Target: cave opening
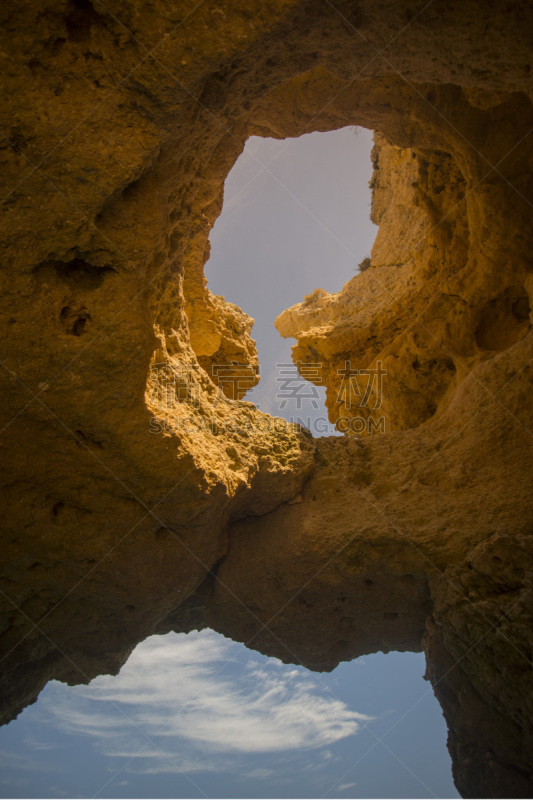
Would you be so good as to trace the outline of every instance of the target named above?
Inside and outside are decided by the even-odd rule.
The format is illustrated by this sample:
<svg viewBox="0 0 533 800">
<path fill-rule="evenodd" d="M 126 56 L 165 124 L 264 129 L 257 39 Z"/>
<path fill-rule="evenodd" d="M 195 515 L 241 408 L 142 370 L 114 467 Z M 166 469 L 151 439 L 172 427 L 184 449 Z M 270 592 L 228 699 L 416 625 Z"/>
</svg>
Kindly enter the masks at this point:
<svg viewBox="0 0 533 800">
<path fill-rule="evenodd" d="M 332 673 L 317 673 L 263 655 L 206 628 L 199 632 L 151 636 L 135 648 L 118 675 L 100 675 L 85 686 L 49 681 L 35 704 L 26 708 L 17 719 L 0 729 L 0 737 L 6 786 L 13 792 L 13 781 L 20 778 L 21 759 L 31 766 L 20 792 L 1 796 L 62 796 L 78 785 L 85 796 L 126 797 L 252 797 L 264 786 L 264 795 L 273 798 L 299 797 L 398 798 L 459 797 L 452 781 L 444 721 L 430 686 L 423 681 L 424 661 L 419 653 L 378 653 L 340 664 Z"/>
<path fill-rule="evenodd" d="M 251 335 L 257 344 L 260 381 L 244 397 L 266 413 L 302 424 L 315 436 L 343 435 L 329 420 L 325 402 L 325 388 L 318 383 L 324 365 L 319 361 L 294 364 L 290 353 L 295 339 L 281 337 L 273 322 L 285 309 L 302 302 L 312 302 L 315 295 L 335 293 L 369 266 L 371 249 L 378 227 L 370 220 L 373 133 L 365 128 L 351 126 L 333 131 L 307 134 L 295 139 L 251 138 L 225 181 L 223 209 L 210 234 L 210 256 L 205 269 L 209 289 L 225 303 L 235 303 L 255 320 Z"/>
</svg>

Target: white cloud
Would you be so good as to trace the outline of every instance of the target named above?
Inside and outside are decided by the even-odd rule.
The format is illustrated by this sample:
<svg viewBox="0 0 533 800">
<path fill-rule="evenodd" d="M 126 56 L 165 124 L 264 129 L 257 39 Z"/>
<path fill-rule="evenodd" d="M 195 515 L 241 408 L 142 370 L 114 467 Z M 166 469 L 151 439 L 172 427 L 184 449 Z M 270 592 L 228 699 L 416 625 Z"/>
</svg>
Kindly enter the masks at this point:
<svg viewBox="0 0 533 800">
<path fill-rule="evenodd" d="M 272 777 L 277 775 L 277 772 L 275 770 L 267 768 L 255 768 L 257 769 L 250 770 L 240 776 L 241 780 L 264 780 Z"/>
<path fill-rule="evenodd" d="M 228 756 L 281 752 L 328 746 L 358 731 L 360 722 L 371 718 L 353 711 L 345 703 L 322 691 L 317 681 L 302 670 L 285 666 L 275 659 L 242 659 L 242 647 L 211 631 L 150 637 L 136 649 L 118 676 L 100 676 L 88 686 L 55 692 L 48 700 L 48 709 L 63 730 L 95 736 L 107 755 L 134 758 L 134 771 L 151 772 L 194 771 L 229 769 Z"/>
<path fill-rule="evenodd" d="M 55 749 L 59 746 L 55 743 L 40 741 L 29 736 L 24 738 L 24 742 L 27 746 L 29 750 L 38 751 L 46 751 Z"/>
</svg>

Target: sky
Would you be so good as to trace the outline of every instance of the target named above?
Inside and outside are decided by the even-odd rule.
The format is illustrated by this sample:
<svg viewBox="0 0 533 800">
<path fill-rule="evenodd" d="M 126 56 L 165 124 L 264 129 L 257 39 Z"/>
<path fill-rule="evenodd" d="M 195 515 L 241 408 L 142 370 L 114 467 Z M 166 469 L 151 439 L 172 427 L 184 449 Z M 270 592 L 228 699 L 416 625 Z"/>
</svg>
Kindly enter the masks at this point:
<svg viewBox="0 0 533 800">
<path fill-rule="evenodd" d="M 368 184 L 372 174 L 370 156 L 372 133 L 364 129 L 349 127 L 335 132 L 307 134 L 297 139 L 276 140 L 252 137 L 226 182 L 224 208 L 210 235 L 212 250 L 205 272 L 211 291 L 238 305 L 256 320 L 251 336 L 256 340 L 259 354 L 261 381 L 246 397 L 268 414 L 303 419 L 314 435 L 335 435 L 335 428 L 328 423 L 324 404 L 325 390 L 308 384 L 309 399 L 300 410 L 296 398 L 284 406 L 277 397 L 288 368 L 278 369 L 276 365 L 292 365 L 291 350 L 294 340 L 281 338 L 272 324 L 276 317 L 317 288 L 336 293 L 358 272 L 359 262 L 369 254 L 378 229 L 369 218 L 371 194 Z"/>
<path fill-rule="evenodd" d="M 458 797 L 451 780 L 444 724 L 430 686 L 422 678 L 424 664 L 420 654 L 377 654 L 345 663 L 329 674 L 318 674 L 265 657 L 208 630 L 199 633 L 152 636 L 137 647 L 118 676 L 99 676 L 88 686 L 68 687 L 55 681 L 47 685 L 36 705 L 28 707 L 18 719 L 0 730 L 1 797 L 224 798 L 401 798 Z"/>
<path fill-rule="evenodd" d="M 423 654 L 404 653 L 376 654 L 339 665 L 332 673 L 314 673 L 263 656 L 208 630 L 197 633 L 154 636 L 139 644 L 118 676 L 99 676 L 87 686 L 69 687 L 54 681 L 47 685 L 36 704 L 25 709 L 17 720 L 0 729 L 0 797 L 217 798 L 436 798 L 459 797 L 452 783 L 444 720 L 430 685 L 423 678 L 425 668 Z M 348 128 L 281 141 L 252 138 L 227 180 L 224 209 L 211 234 L 212 252 L 206 271 L 211 290 L 244 308 L 256 321 L 253 332 L 258 344 L 262 381 L 248 397 L 269 413 L 308 416 L 312 426 L 326 414 L 321 401 L 311 396 L 300 409 L 288 406 L 280 412 L 276 364 L 289 364 L 291 342 L 282 340 L 272 324 L 278 314 L 317 288 L 337 292 L 357 271 L 357 264 L 369 253 L 377 229 L 369 221 L 371 132 Z"/>
</svg>

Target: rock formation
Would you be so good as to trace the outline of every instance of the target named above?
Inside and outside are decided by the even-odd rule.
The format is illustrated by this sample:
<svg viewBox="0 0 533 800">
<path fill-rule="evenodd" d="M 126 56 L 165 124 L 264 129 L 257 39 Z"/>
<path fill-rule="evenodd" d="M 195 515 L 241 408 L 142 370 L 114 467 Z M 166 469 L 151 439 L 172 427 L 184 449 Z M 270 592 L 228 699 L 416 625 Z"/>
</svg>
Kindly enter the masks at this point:
<svg viewBox="0 0 533 800">
<path fill-rule="evenodd" d="M 33 700 L 51 677 L 74 684 L 120 668 L 135 645 L 153 632 L 184 631 L 207 625 L 268 654 L 323 670 L 363 653 L 394 649 L 425 650 L 428 674 L 446 716 L 456 785 L 465 796 L 531 796 L 533 789 L 531 698 L 532 415 L 531 410 L 532 201 L 531 3 L 442 1 L 403 3 L 390 0 L 243 0 L 197 3 L 82 0 L 8 1 L 0 10 L 2 75 L 2 390 L 3 540 L 0 585 L 2 655 L 1 705 L 4 722 Z M 296 338 L 295 362 L 323 364 L 319 382 L 326 386 L 330 419 L 345 426 L 345 438 L 313 440 L 306 431 L 262 414 L 241 397 L 257 380 L 257 359 L 248 315 L 207 290 L 203 276 L 209 232 L 222 206 L 224 179 L 250 135 L 285 137 L 359 124 L 375 130 L 373 219 L 381 225 L 369 267 L 334 296 L 302 286 L 306 300 L 278 318 L 279 332 Z M 347 363 L 368 377 L 385 370 L 382 397 L 372 382 L 368 397 L 354 407 L 340 390 Z"/>
</svg>

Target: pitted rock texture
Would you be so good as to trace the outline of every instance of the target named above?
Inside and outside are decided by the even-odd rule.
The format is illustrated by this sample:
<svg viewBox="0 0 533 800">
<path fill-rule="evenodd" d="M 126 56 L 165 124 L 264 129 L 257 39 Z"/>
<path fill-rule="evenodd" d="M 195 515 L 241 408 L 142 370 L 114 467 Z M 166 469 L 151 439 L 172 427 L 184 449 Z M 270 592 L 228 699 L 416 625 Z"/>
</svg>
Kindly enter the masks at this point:
<svg viewBox="0 0 533 800">
<path fill-rule="evenodd" d="M 379 136 L 373 151 L 373 221 L 380 226 L 372 251 L 371 266 L 350 280 L 338 294 L 316 293 L 299 305 L 285 311 L 275 322 L 281 335 L 298 339 L 292 355 L 296 364 L 306 365 L 320 363 L 316 383 L 326 386 L 330 421 L 351 435 L 415 427 L 445 411 L 463 378 L 479 363 L 504 350 L 528 334 L 531 328 L 528 280 L 530 265 L 522 259 L 509 261 L 509 234 L 505 220 L 491 222 L 491 251 L 472 234 L 467 215 L 477 213 L 479 183 L 469 186 L 449 153 L 427 153 L 390 146 Z M 501 201 L 503 207 L 508 186 L 503 183 Z M 486 220 L 484 237 L 489 237 L 489 224 Z"/>
<path fill-rule="evenodd" d="M 15 716 L 51 678 L 76 683 L 120 668 L 137 642 L 154 632 L 187 631 L 207 624 L 265 652 L 319 669 L 376 649 L 425 649 L 428 672 L 448 722 L 456 785 L 465 796 L 530 796 L 533 792 L 531 754 L 531 402 L 532 206 L 531 3 L 378 0 L 242 0 L 200 3 L 79 0 L 5 2 L 0 12 L 2 209 L 2 399 L 3 539 L 1 568 L 2 720 Z M 281 316 L 279 330 L 297 338 L 295 361 L 323 362 L 331 419 L 368 415 L 339 401 L 338 365 L 372 369 L 379 360 L 387 371 L 381 410 L 387 426 L 365 439 L 313 440 L 306 431 L 262 414 L 241 396 L 257 379 L 257 359 L 247 312 L 210 293 L 203 277 L 209 232 L 222 207 L 224 180 L 250 135 L 284 137 L 345 126 L 364 125 L 376 132 L 373 217 L 380 225 L 370 267 L 333 296 L 301 287 L 308 300 Z"/>
</svg>

